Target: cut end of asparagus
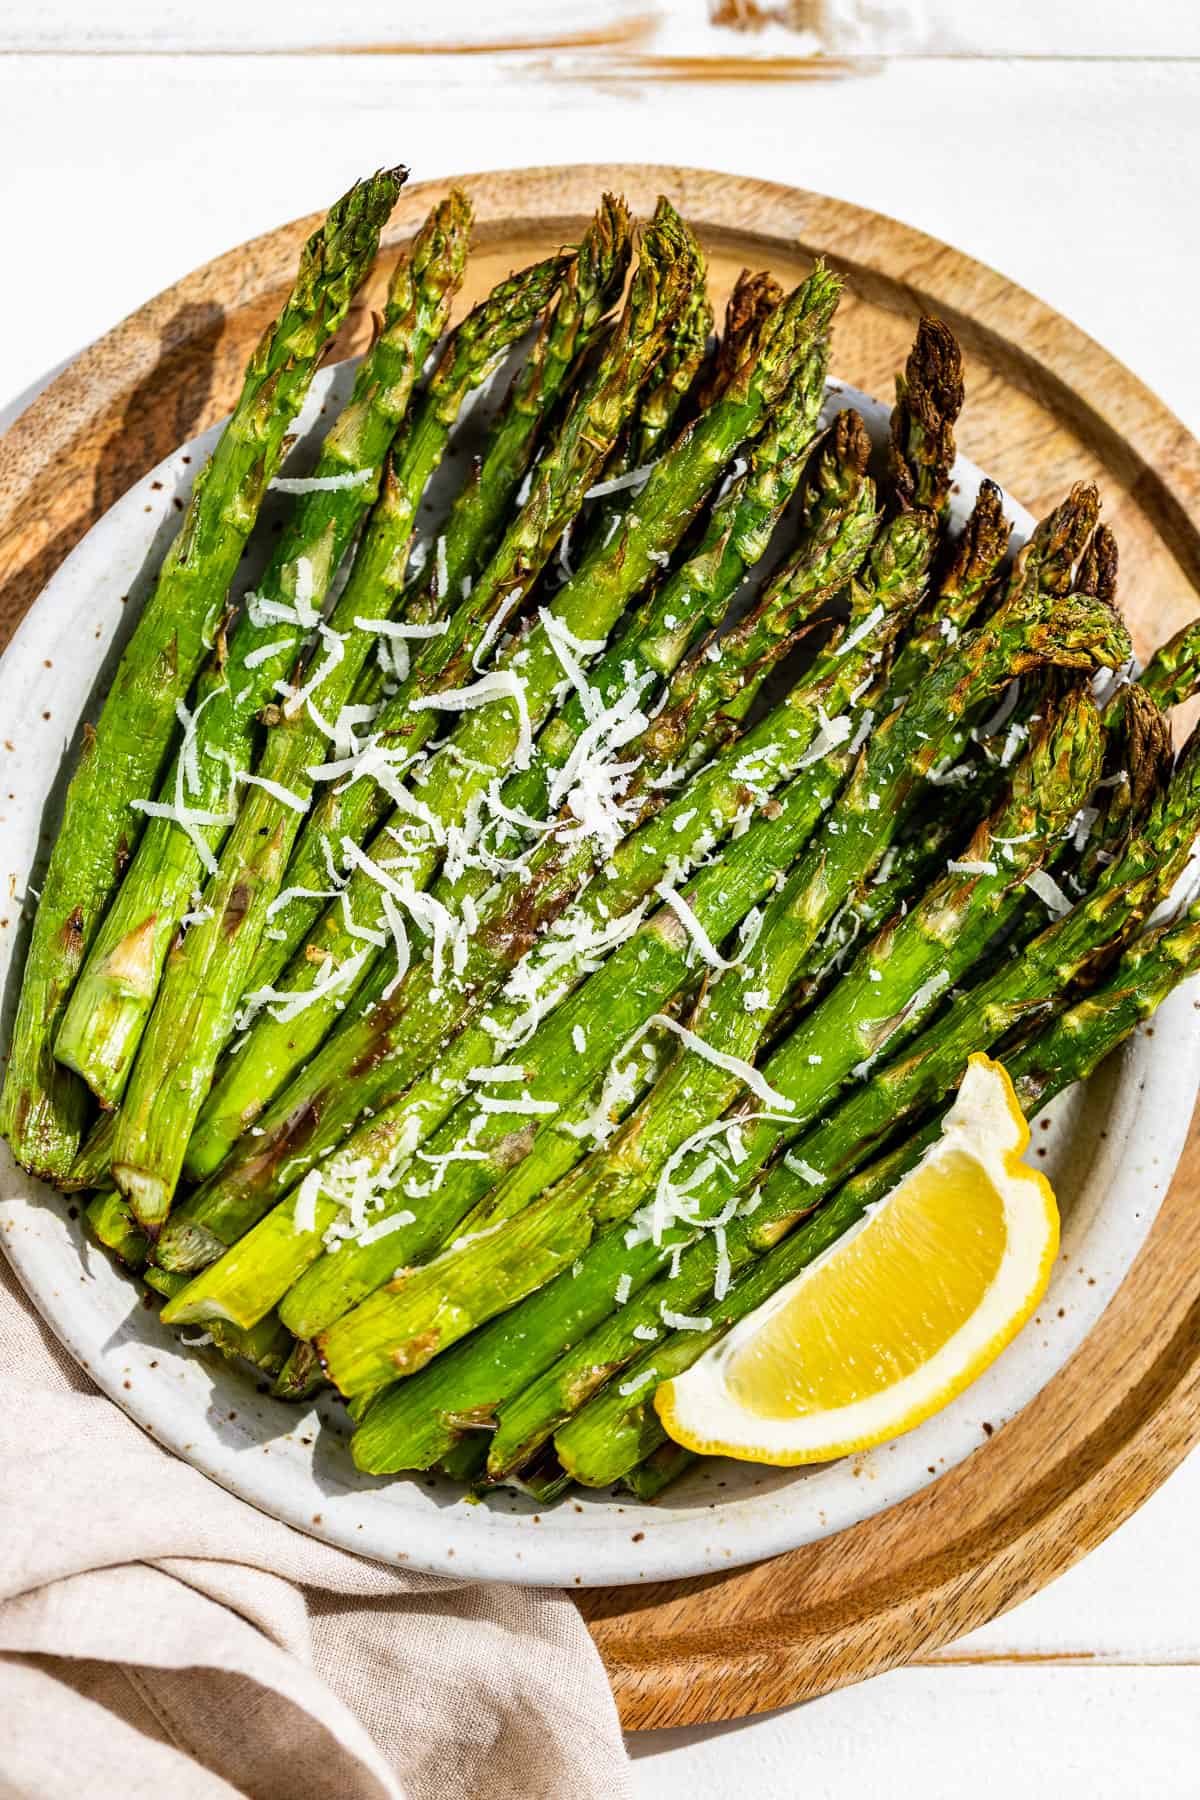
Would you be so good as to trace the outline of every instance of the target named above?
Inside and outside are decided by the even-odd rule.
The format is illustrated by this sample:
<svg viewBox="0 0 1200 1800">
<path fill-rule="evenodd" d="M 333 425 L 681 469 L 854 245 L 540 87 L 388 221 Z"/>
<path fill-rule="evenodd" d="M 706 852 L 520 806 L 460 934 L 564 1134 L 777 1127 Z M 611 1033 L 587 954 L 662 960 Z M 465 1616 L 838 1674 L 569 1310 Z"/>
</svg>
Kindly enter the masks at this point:
<svg viewBox="0 0 1200 1800">
<path fill-rule="evenodd" d="M 300 1339 L 295 1342 L 287 1359 L 275 1380 L 272 1389 L 272 1397 L 295 1403 L 305 1400 L 325 1384 L 325 1377 L 314 1347 L 308 1340 Z"/>
<path fill-rule="evenodd" d="M 113 1162 L 112 1177 L 119 1191 L 125 1198 L 136 1221 L 152 1240 L 156 1239 L 169 1212 L 173 1193 L 162 1179 L 142 1169 L 125 1162 Z"/>
<path fill-rule="evenodd" d="M 187 1283 L 188 1278 L 160 1268 L 153 1264 L 147 1264 L 142 1272 L 142 1278 L 148 1288 L 168 1299 L 178 1293 Z"/>
<path fill-rule="evenodd" d="M 140 1270 L 145 1263 L 149 1248 L 148 1240 L 132 1219 L 127 1206 L 119 1195 L 110 1191 L 95 1195 L 87 1209 L 85 1217 L 89 1229 L 98 1242 L 130 1270 Z"/>
<path fill-rule="evenodd" d="M 155 1250 L 155 1262 L 164 1269 L 188 1278 L 222 1257 L 228 1246 L 205 1226 L 181 1216 L 169 1220 L 161 1232 Z"/>
<path fill-rule="evenodd" d="M 236 1318 L 230 1309 L 222 1305 L 205 1290 L 203 1274 L 181 1288 L 161 1311 L 162 1322 L 169 1325 L 183 1325 L 215 1322 L 245 1329 L 257 1323 L 258 1319 Z"/>
</svg>

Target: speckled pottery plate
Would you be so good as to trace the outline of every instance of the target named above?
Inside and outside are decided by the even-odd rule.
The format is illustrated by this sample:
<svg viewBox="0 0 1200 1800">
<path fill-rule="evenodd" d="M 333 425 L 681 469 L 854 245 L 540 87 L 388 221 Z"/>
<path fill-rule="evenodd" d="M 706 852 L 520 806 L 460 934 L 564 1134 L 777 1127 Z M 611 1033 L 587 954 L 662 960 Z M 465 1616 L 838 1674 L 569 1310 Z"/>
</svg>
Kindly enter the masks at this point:
<svg viewBox="0 0 1200 1800">
<path fill-rule="evenodd" d="M 1165 1003 L 1155 1034 L 1141 1033 L 1085 1087 L 1069 1091 L 1039 1120 L 1031 1153 L 1056 1185 L 1063 1214 L 1062 1254 L 1040 1313 L 986 1375 L 941 1414 L 890 1446 L 812 1470 L 787 1472 L 719 1461 L 699 1466 L 651 1507 L 608 1492 L 577 1493 L 550 1510 L 508 1492 L 471 1505 L 456 1486 L 434 1476 L 378 1480 L 357 1475 L 350 1460 L 346 1415 L 333 1400 L 300 1411 L 261 1394 L 252 1372 L 229 1365 L 210 1349 L 186 1349 L 145 1304 L 141 1286 L 120 1273 L 85 1236 L 76 1205 L 18 1171 L 0 1148 L 0 1239 L 35 1307 L 100 1387 L 157 1440 L 263 1511 L 358 1554 L 452 1575 L 540 1584 L 611 1585 L 694 1575 L 771 1556 L 847 1528 L 927 1486 L 1027 1404 L 1076 1351 L 1114 1294 L 1149 1230 L 1182 1150 L 1200 1076 L 1200 1021 L 1190 984 Z M 113 506 L 58 569 L 0 662 L 0 709 L 14 777 L 0 844 L 5 896 L 14 896 L 0 945 L 7 1039 L 26 942 L 16 915 L 58 818 L 63 755 L 111 674 L 123 637 L 178 521 L 178 508 L 220 429 L 215 427 L 174 453 Z M 311 467 L 320 414 L 349 391 L 349 364 L 320 374 L 300 423 L 290 469 Z M 853 402 L 881 443 L 888 413 L 880 403 L 834 385 L 830 406 Z M 981 472 L 960 458 L 954 508 L 960 521 L 972 504 Z M 1032 525 L 1027 512 L 1010 500 L 1018 542 Z"/>
</svg>

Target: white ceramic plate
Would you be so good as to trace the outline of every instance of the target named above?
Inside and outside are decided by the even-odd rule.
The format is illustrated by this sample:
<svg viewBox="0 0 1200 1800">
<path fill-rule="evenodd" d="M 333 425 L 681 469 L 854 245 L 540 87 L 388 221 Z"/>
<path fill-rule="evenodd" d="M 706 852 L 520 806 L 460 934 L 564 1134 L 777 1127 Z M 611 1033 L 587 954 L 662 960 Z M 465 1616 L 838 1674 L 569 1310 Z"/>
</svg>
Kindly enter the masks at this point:
<svg viewBox="0 0 1200 1800">
<path fill-rule="evenodd" d="M 453 1485 L 433 1476 L 372 1481 L 352 1469 L 343 1412 L 335 1403 L 301 1411 L 274 1401 L 211 1350 L 184 1350 L 144 1304 L 141 1290 L 87 1241 L 73 1204 L 14 1169 L 5 1149 L 0 1174 L 0 1237 L 29 1296 L 64 1344 L 112 1399 L 159 1440 L 244 1499 L 298 1528 L 360 1554 L 451 1575 L 570 1586 L 627 1583 L 686 1576 L 760 1559 L 844 1529 L 915 1492 L 965 1457 L 1030 1401 L 1076 1350 L 1111 1298 L 1145 1237 L 1181 1152 L 1200 1076 L 1200 1016 L 1182 990 L 1163 1009 L 1155 1036 L 1140 1035 L 1086 1088 L 1068 1093 L 1036 1129 L 1035 1156 L 1057 1186 L 1064 1216 L 1062 1255 L 1042 1311 L 985 1377 L 939 1416 L 891 1446 L 810 1471 L 771 1470 L 720 1461 L 699 1467 L 652 1507 L 603 1493 L 576 1494 L 547 1512 L 516 1494 L 469 1505 Z M 58 817 L 64 752 L 110 673 L 121 637 L 179 518 L 177 508 L 217 434 L 215 427 L 165 461 L 103 517 L 52 578 L 0 663 L 0 708 L 7 751 L 1 806 L 3 894 L 22 896 Z M 290 468 L 310 468 L 319 414 L 345 395 L 351 371 L 345 364 L 318 377 Z M 25 949 L 18 897 L 0 927 L 0 978 L 5 983 L 6 1039 Z M 887 409 L 851 390 L 835 390 L 830 403 L 858 405 L 881 443 Z M 980 472 L 960 460 L 955 510 L 961 519 L 974 499 Z M 1021 539 L 1032 524 L 1022 507 L 1009 503 Z M 467 430 L 487 414 L 485 399 Z"/>
</svg>

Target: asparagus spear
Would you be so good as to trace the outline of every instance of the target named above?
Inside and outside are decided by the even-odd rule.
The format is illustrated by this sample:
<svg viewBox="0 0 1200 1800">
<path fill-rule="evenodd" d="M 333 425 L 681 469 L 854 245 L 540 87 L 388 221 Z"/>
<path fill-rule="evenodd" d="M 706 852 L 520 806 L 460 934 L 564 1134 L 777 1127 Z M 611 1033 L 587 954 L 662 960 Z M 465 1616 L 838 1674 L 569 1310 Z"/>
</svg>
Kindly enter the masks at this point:
<svg viewBox="0 0 1200 1800">
<path fill-rule="evenodd" d="M 67 1176 L 60 1180 L 64 1191 L 85 1191 L 107 1187 L 110 1181 L 111 1149 L 116 1123 L 116 1113 L 101 1113 L 77 1154 Z"/>
<path fill-rule="evenodd" d="M 621 293 L 629 263 L 632 243 L 631 221 L 624 201 L 607 193 L 569 264 L 559 294 L 487 440 L 477 466 L 452 505 L 443 530 L 445 593 L 461 593 L 464 579 L 477 577 L 502 535 L 505 517 L 532 461 L 540 433 L 581 362 L 595 342 L 602 318 Z"/>
<path fill-rule="evenodd" d="M 378 493 L 380 470 L 391 439 L 408 409 L 414 381 L 444 328 L 465 264 L 470 223 L 470 204 L 457 190 L 436 208 L 393 273 L 381 328 L 359 371 L 350 400 L 324 443 L 312 477 L 323 486 L 301 498 L 251 606 L 242 612 L 227 643 L 223 637 L 199 684 L 184 752 L 178 752 L 159 789 L 159 803 L 225 820 L 229 776 L 253 763 L 257 717 L 292 662 L 301 638 L 324 604 L 328 586 L 358 525 Z M 167 951 L 204 867 L 212 874 L 226 825 L 181 825 L 177 816 L 150 817 L 113 906 L 109 909 L 67 1007 L 54 1047 L 58 1059 L 81 1074 L 106 1109 L 117 1105 L 151 1007 Z M 459 333 L 459 390 L 465 393 L 471 372 L 465 350 L 474 333 Z"/>
<path fill-rule="evenodd" d="M 332 647 L 313 675 L 292 691 L 270 731 L 258 774 L 242 778 L 251 784 L 194 923 L 173 946 L 112 1136 L 112 1175 L 145 1232 L 156 1237 L 174 1193 L 186 1141 L 232 1019 L 257 940 L 287 864 L 288 853 L 313 784 L 310 770 L 321 755 L 323 732 L 304 710 L 305 697 L 314 686 L 336 718 L 376 641 L 371 621 L 388 613 L 401 591 L 412 520 L 423 481 L 410 482 L 411 459 L 401 450 L 385 474 L 384 487 L 356 556 L 353 571 L 323 636 Z"/>
<path fill-rule="evenodd" d="M 478 470 L 455 501 L 440 539 L 442 547 L 430 582 L 413 601 L 413 617 L 433 619 L 448 597 L 462 594 L 465 580 L 477 580 L 500 539 L 505 515 L 533 461 L 538 436 L 593 343 L 602 317 L 623 284 L 630 254 L 631 226 L 623 201 L 606 197 L 568 268 L 557 300 L 486 446 Z M 290 898 L 273 916 L 272 937 L 261 942 L 247 983 L 252 990 L 273 984 L 322 912 L 322 895 L 328 884 L 326 844 L 336 845 L 343 835 L 364 840 L 392 807 L 386 790 L 366 778 L 344 788 L 333 787 L 321 796 L 303 827 L 289 867 Z"/>
<path fill-rule="evenodd" d="M 883 853 L 904 798 L 937 759 L 941 739 L 967 711 L 1021 668 L 1057 656 L 1066 667 L 1118 661 L 1127 638 L 1109 606 L 1086 599 L 1055 603 L 1040 592 L 1023 590 L 985 627 L 947 656 L 920 692 L 879 728 L 865 749 L 832 823 L 827 821 L 800 859 L 775 905 L 771 952 L 751 979 L 743 967 L 728 971 L 714 991 L 713 1007 L 721 1027 L 713 1029 L 707 1067 L 673 1083 L 671 1109 L 688 1101 L 684 1088 L 694 1084 L 703 1092 L 733 1073 L 749 1080 L 743 1051 L 756 1040 L 753 1011 L 744 1004 L 755 979 L 777 1000 L 780 969 L 794 966 L 851 884 Z M 502 1283 L 490 1283 L 487 1265 L 504 1238 L 437 1258 L 426 1271 L 372 1297 L 321 1337 L 320 1346 L 329 1374 L 344 1393 L 378 1385 L 390 1367 L 410 1368 L 507 1304 Z M 564 1242 L 590 1235 L 594 1218 L 585 1182 L 546 1197 L 531 1210 L 562 1218 Z M 409 1321 L 428 1315 L 423 1351 Z M 772 1088 L 759 1085 L 756 1092 L 773 1108 L 781 1103 Z"/>
<path fill-rule="evenodd" d="M 585 523 L 581 537 L 572 536 L 576 520 L 564 535 L 559 561 L 564 579 L 569 579 L 571 559 L 579 566 L 612 540 L 622 518 L 630 509 L 642 473 L 666 439 L 693 386 L 697 370 L 705 356 L 713 316 L 705 285 L 698 284 L 676 323 L 653 382 L 643 391 L 635 418 L 629 421 L 619 443 L 604 466 L 603 479 L 597 485 L 606 497 L 583 515 Z"/>
<path fill-rule="evenodd" d="M 660 1380 L 683 1372 L 738 1319 L 744 1318 L 832 1244 L 912 1168 L 940 1130 L 940 1113 L 920 1132 L 848 1182 L 810 1218 L 755 1260 L 711 1309 L 711 1326 L 702 1332 L 662 1330 L 661 1307 L 708 1305 L 712 1263 L 704 1286 L 699 1244 L 683 1260 L 697 1259 L 696 1279 L 668 1294 L 669 1280 L 640 1296 L 642 1302 L 657 1294 L 659 1342 L 628 1365 L 627 1379 L 611 1382 L 557 1433 L 556 1450 L 577 1479 L 603 1486 L 669 1442 L 653 1409 L 653 1394 Z M 1179 921 L 1135 941 L 1102 985 L 1049 1023 L 1005 1061 L 1023 1111 L 1030 1120 L 1064 1089 L 1087 1077 L 1159 1006 L 1178 983 L 1200 969 L 1200 908 L 1194 907 Z M 792 1212 L 804 1215 L 810 1207 L 804 1180 L 783 1166 L 773 1178 L 782 1207 L 790 1184 Z"/>
<path fill-rule="evenodd" d="M 142 1278 L 148 1288 L 166 1298 L 170 1298 L 178 1291 L 183 1278 L 169 1271 L 164 1270 L 151 1263 L 147 1263 L 141 1271 Z"/>
<path fill-rule="evenodd" d="M 943 519 L 948 509 L 952 468 L 955 456 L 954 425 L 964 400 L 961 353 L 953 335 L 944 322 L 927 315 L 922 317 L 904 374 L 896 377 L 896 402 L 890 422 L 889 471 L 892 486 L 901 507 L 930 510 Z"/>
<path fill-rule="evenodd" d="M 286 1360 L 276 1377 L 272 1389 L 273 1397 L 297 1403 L 309 1398 L 323 1383 L 324 1379 L 315 1350 L 306 1342 L 293 1340 L 292 1347 Z M 181 1283 L 186 1282 L 187 1277 L 180 1277 Z"/>
<path fill-rule="evenodd" d="M 713 323 L 712 309 L 705 286 L 697 285 L 681 315 L 656 380 L 646 391 L 641 402 L 632 443 L 633 466 L 646 466 L 665 446 L 666 440 L 689 395 L 706 352 Z M 779 291 L 776 304 L 782 303 L 783 293 Z"/>
<path fill-rule="evenodd" d="M 33 928 L 0 1108 L 0 1129 L 20 1164 L 50 1181 L 66 1174 L 78 1146 L 86 1113 L 86 1087 L 53 1061 L 52 1047 L 67 996 L 136 842 L 139 819 L 131 803 L 156 785 L 175 723 L 175 709 L 216 636 L 227 589 L 283 450 L 288 426 L 300 407 L 325 346 L 343 319 L 354 291 L 368 268 L 406 172 L 395 169 L 359 184 L 337 204 L 303 250 L 294 290 L 250 359 L 241 396 L 213 455 L 197 480 L 184 520 L 124 654 L 96 726 L 85 726 L 81 758 L 71 782 Z"/>
<path fill-rule="evenodd" d="M 495 693 L 496 704 L 470 716 L 429 767 L 420 789 L 420 810 L 428 822 L 428 849 L 418 852 L 421 881 L 432 868 L 439 833 L 460 819 L 473 794 L 482 793 L 512 759 L 519 761 L 529 724 L 540 722 L 550 707 L 563 672 L 558 649 L 565 628 L 567 642 L 597 637 L 614 621 L 627 597 L 642 586 L 662 545 L 676 542 L 722 466 L 745 437 L 761 428 L 766 407 L 786 387 L 814 334 L 823 334 L 836 299 L 836 286 L 819 272 L 770 323 L 758 356 L 747 363 L 743 378 L 658 461 L 619 544 L 589 564 L 557 596 L 548 618 L 533 626 L 505 662 L 510 687 Z M 322 1050 L 298 1081 L 314 1089 L 332 1078 L 348 1097 L 339 1069 L 357 1064 L 367 1044 L 375 1045 L 376 1068 L 369 1082 L 378 1098 L 395 1079 L 394 1059 L 428 1054 L 437 1041 L 418 1050 L 402 991 L 394 1000 L 381 998 L 371 1014 L 342 1029 Z M 389 846 L 373 847 L 359 880 L 346 890 L 353 918 L 374 926 L 386 922 L 381 862 Z M 264 1116 L 253 1160 L 260 1166 L 267 1151 L 274 1160 L 286 1140 L 296 1096 L 287 1089 Z M 550 882 L 540 900 L 554 912 L 569 896 L 569 884 Z M 390 884 L 394 900 L 410 906 L 417 883 Z M 304 1011 L 304 1025 L 329 1010 L 320 994 Z M 331 1143 L 353 1123 L 354 1113 L 331 1128 Z M 326 934 L 313 953 L 324 958 L 334 938 Z M 403 1034 L 391 1032 L 402 1013 L 406 1022 Z"/>
</svg>

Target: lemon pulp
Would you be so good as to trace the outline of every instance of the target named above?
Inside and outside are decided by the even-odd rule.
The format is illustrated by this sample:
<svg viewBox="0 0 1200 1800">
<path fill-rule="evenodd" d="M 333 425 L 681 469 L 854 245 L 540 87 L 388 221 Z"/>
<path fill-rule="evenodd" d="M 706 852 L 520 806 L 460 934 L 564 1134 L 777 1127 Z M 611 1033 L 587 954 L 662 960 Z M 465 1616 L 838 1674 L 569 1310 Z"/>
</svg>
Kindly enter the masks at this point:
<svg viewBox="0 0 1200 1800">
<path fill-rule="evenodd" d="M 877 1209 L 849 1242 L 835 1247 L 797 1289 L 789 1305 L 777 1312 L 728 1364 L 726 1378 L 731 1400 L 761 1418 L 789 1418 L 846 1406 L 895 1385 L 928 1363 L 981 1304 L 1003 1261 L 1007 1240 L 1004 1200 L 975 1158 L 955 1148 L 917 1170 L 884 1207 Z"/>
</svg>

